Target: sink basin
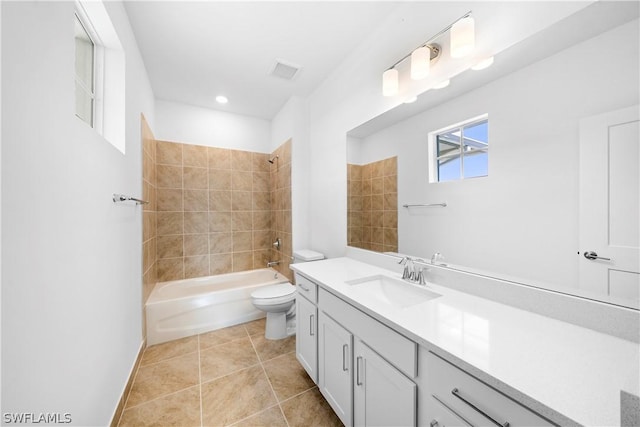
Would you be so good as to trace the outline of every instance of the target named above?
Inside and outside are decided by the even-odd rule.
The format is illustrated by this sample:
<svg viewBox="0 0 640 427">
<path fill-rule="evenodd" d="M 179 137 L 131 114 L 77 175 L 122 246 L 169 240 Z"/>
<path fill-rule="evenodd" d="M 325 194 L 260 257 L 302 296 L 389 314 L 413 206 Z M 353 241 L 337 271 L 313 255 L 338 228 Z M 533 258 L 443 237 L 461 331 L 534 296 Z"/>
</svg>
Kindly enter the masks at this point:
<svg viewBox="0 0 640 427">
<path fill-rule="evenodd" d="M 381 275 L 367 277 L 351 280 L 344 283 L 352 286 L 362 292 L 363 299 L 372 299 L 379 303 L 383 303 L 398 308 L 407 308 L 441 296 L 441 295 L 425 289 L 418 288 L 404 281 Z"/>
</svg>

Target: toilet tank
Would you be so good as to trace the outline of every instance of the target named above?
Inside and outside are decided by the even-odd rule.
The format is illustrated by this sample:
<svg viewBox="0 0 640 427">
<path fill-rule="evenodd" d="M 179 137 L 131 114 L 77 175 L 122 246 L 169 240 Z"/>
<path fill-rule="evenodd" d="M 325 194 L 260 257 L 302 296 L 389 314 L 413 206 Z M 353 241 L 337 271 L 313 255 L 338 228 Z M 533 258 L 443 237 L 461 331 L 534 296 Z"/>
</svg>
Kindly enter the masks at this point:
<svg viewBox="0 0 640 427">
<path fill-rule="evenodd" d="M 296 263 L 308 262 L 313 261 L 320 260 L 324 259 L 324 254 L 312 250 L 306 249 L 300 249 L 302 250 L 297 250 L 293 252 L 293 262 Z"/>
</svg>

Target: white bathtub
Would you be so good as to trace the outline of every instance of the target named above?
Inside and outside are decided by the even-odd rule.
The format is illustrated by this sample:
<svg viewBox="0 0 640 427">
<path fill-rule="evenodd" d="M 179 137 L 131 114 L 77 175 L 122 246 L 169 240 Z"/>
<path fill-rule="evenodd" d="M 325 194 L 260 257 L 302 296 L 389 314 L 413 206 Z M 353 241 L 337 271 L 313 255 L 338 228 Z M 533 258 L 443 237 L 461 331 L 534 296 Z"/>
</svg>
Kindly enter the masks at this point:
<svg viewBox="0 0 640 427">
<path fill-rule="evenodd" d="M 265 317 L 265 313 L 252 306 L 250 295 L 256 289 L 273 284 L 288 282 L 287 278 L 270 268 L 205 277 L 157 283 L 146 303 L 147 346 L 222 328 Z"/>
</svg>

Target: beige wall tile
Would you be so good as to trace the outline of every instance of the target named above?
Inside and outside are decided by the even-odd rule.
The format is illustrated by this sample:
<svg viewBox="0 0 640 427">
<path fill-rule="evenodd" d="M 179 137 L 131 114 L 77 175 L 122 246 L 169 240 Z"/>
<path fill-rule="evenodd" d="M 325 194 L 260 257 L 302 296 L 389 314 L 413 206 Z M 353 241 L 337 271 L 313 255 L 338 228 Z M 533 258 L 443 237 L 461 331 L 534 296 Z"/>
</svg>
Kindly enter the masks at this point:
<svg viewBox="0 0 640 427">
<path fill-rule="evenodd" d="M 209 237 L 208 233 L 206 234 L 188 234 L 184 235 L 184 256 L 186 257 L 200 255 L 209 255 Z M 207 274 L 208 272 L 208 258 L 207 260 Z"/>
<path fill-rule="evenodd" d="M 182 165 L 182 148 L 183 144 L 161 141 L 157 141 L 156 147 L 157 161 L 156 159 L 157 164 L 161 164 Z"/>
<path fill-rule="evenodd" d="M 253 250 L 265 250 L 270 249 L 272 245 L 271 232 L 268 230 L 264 230 L 260 231 L 253 231 Z"/>
<path fill-rule="evenodd" d="M 231 153 L 231 167 L 233 170 L 246 171 L 252 171 L 253 165 L 252 157 L 252 153 L 248 151 L 232 150 Z"/>
<path fill-rule="evenodd" d="M 158 211 L 183 211 L 183 190 L 171 189 L 157 189 L 158 207 Z"/>
<path fill-rule="evenodd" d="M 209 232 L 217 232 L 232 231 L 232 212 L 219 212 L 209 211 Z"/>
<path fill-rule="evenodd" d="M 208 212 L 184 212 L 184 234 L 204 234 L 208 233 L 209 229 L 208 221 L 209 217 Z"/>
<path fill-rule="evenodd" d="M 208 190 L 184 190 L 184 211 L 200 211 L 204 212 L 208 211 Z"/>
<path fill-rule="evenodd" d="M 271 250 L 253 250 L 253 268 L 256 269 L 266 268 L 267 262 L 271 261 L 270 256 Z"/>
<path fill-rule="evenodd" d="M 378 161 L 373 163 L 372 164 L 371 177 L 373 178 L 380 177 L 384 176 L 384 161 Z"/>
<path fill-rule="evenodd" d="M 242 171 L 238 171 L 234 170 L 232 173 L 232 190 L 237 191 L 252 191 L 253 183 L 252 185 L 253 176 L 252 172 Z"/>
<path fill-rule="evenodd" d="M 252 172 L 252 191 L 265 192 L 270 191 L 269 182 L 270 178 L 269 173 L 265 172 Z"/>
<path fill-rule="evenodd" d="M 157 234 L 161 235 L 182 234 L 184 231 L 184 212 L 158 212 L 157 229 Z"/>
<path fill-rule="evenodd" d="M 183 167 L 183 184 L 185 189 L 208 189 L 208 168 L 188 167 Z"/>
<path fill-rule="evenodd" d="M 233 271 L 236 272 L 250 270 L 253 268 L 253 254 L 252 250 L 247 252 L 233 252 Z"/>
<path fill-rule="evenodd" d="M 214 254 L 231 253 L 233 250 L 233 244 L 232 233 L 228 232 L 221 233 L 209 233 L 209 248 L 210 254 Z"/>
<path fill-rule="evenodd" d="M 231 171 L 222 169 L 209 169 L 208 175 L 209 185 L 209 190 L 231 190 Z"/>
<path fill-rule="evenodd" d="M 248 191 L 249 192 L 241 191 L 232 191 L 232 199 L 231 210 L 236 211 L 250 211 L 252 207 L 252 192 Z"/>
<path fill-rule="evenodd" d="M 207 147 L 203 146 L 183 144 L 183 162 L 184 166 L 191 166 L 202 167 L 207 168 L 208 164 Z"/>
<path fill-rule="evenodd" d="M 394 157 L 386 159 L 383 162 L 383 172 L 384 176 L 398 175 L 397 174 L 397 157 Z"/>
<path fill-rule="evenodd" d="M 209 268 L 209 255 L 205 255 L 201 256 L 197 256 L 189 257 L 184 258 L 184 274 L 185 278 L 203 277 L 208 276 Z"/>
<path fill-rule="evenodd" d="M 397 191 L 397 175 L 392 175 L 390 176 L 385 176 L 384 179 L 384 187 L 383 192 L 386 193 L 396 193 Z"/>
<path fill-rule="evenodd" d="M 266 230 L 270 229 L 271 225 L 271 211 L 252 211 L 253 219 L 253 230 Z"/>
<path fill-rule="evenodd" d="M 376 210 L 372 211 L 371 220 L 371 226 L 377 228 L 382 228 L 383 226 L 384 215 L 384 211 L 374 211 Z"/>
<path fill-rule="evenodd" d="M 384 204 L 384 196 L 381 194 L 375 194 L 371 196 L 371 210 L 375 211 L 378 210 L 383 210 Z"/>
<path fill-rule="evenodd" d="M 384 210 L 390 210 L 397 211 L 397 194 L 395 193 L 385 193 L 384 196 L 384 205 L 383 203 Z"/>
<path fill-rule="evenodd" d="M 208 147 L 208 167 L 211 169 L 231 169 L 231 150 L 222 148 Z"/>
<path fill-rule="evenodd" d="M 269 172 L 271 164 L 268 161 L 270 157 L 269 154 L 262 153 L 258 153 L 254 152 L 252 155 L 252 170 L 258 172 Z"/>
<path fill-rule="evenodd" d="M 398 242 L 398 236 L 397 229 L 395 228 L 384 228 L 384 239 L 383 244 L 386 245 L 393 246 L 397 246 Z"/>
<path fill-rule="evenodd" d="M 251 231 L 253 228 L 253 216 L 251 211 L 233 211 L 232 214 L 232 231 Z"/>
<path fill-rule="evenodd" d="M 158 281 L 162 282 L 163 281 L 179 280 L 184 278 L 183 265 L 183 258 L 171 258 L 169 259 L 158 259 L 157 264 L 157 269 Z"/>
<path fill-rule="evenodd" d="M 252 194 L 252 207 L 253 211 L 266 211 L 270 210 L 271 206 L 270 199 L 270 192 L 255 192 L 255 190 Z"/>
<path fill-rule="evenodd" d="M 233 271 L 232 266 L 232 253 L 226 253 L 224 254 L 214 254 L 210 255 L 210 275 L 224 274 L 229 273 Z"/>
<path fill-rule="evenodd" d="M 182 166 L 165 165 L 159 164 L 161 165 L 157 165 L 157 188 L 166 188 L 181 189 L 183 188 L 182 175 Z"/>
<path fill-rule="evenodd" d="M 383 218 L 383 227 L 388 228 L 392 228 L 397 229 L 398 221 L 397 215 L 397 211 L 384 211 Z"/>
<path fill-rule="evenodd" d="M 183 235 L 172 235 L 170 236 L 158 236 L 157 241 L 157 255 L 158 259 L 168 258 L 183 257 Z"/>
<path fill-rule="evenodd" d="M 252 244 L 252 232 L 248 231 L 249 232 L 240 231 L 238 232 L 233 232 L 233 252 L 250 251 L 253 249 Z"/>
<path fill-rule="evenodd" d="M 384 182 L 382 177 L 376 177 L 378 178 L 373 178 L 371 181 L 372 184 L 371 189 L 371 194 L 376 195 L 385 193 L 384 192 Z"/>
<path fill-rule="evenodd" d="M 231 191 L 209 191 L 209 211 L 226 212 L 231 211 Z"/>
</svg>

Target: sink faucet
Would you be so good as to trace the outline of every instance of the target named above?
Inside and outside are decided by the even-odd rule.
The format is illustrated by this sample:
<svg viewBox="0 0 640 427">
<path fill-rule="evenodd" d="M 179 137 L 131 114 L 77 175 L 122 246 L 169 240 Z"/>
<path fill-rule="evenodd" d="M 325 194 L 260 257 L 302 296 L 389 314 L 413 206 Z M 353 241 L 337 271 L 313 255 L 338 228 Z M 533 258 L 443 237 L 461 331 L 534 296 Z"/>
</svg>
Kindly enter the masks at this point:
<svg viewBox="0 0 640 427">
<path fill-rule="evenodd" d="M 406 256 L 401 259 L 398 263 L 404 265 L 404 269 L 402 278 L 412 283 L 416 283 L 422 285 L 426 284 L 424 273 L 424 268 L 420 266 L 419 270 L 416 270 L 416 266 L 414 262 L 425 262 L 421 259 L 414 259 L 410 257 Z"/>
</svg>

